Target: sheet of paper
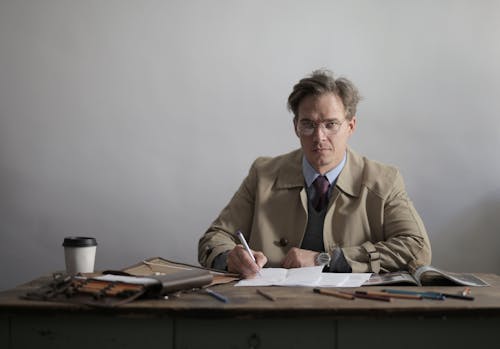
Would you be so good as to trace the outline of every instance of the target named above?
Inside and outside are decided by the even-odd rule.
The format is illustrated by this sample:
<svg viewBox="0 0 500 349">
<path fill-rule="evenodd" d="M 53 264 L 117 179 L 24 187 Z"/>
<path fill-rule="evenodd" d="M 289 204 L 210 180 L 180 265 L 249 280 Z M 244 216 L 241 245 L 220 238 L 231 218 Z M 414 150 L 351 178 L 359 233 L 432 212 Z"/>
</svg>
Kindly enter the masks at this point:
<svg viewBox="0 0 500 349">
<path fill-rule="evenodd" d="M 159 283 L 159 281 L 153 278 L 142 277 L 128 276 L 127 276 L 107 274 L 101 276 L 95 277 L 92 279 L 99 280 L 113 282 L 121 282 L 133 284 L 148 285 Z"/>
<path fill-rule="evenodd" d="M 345 273 L 322 273 L 318 286 L 325 287 L 339 287 L 345 283 L 349 278 L 349 274 Z"/>
<path fill-rule="evenodd" d="M 373 273 L 322 273 L 321 278 L 318 284 L 319 287 L 359 287 L 363 285 L 370 277 Z"/>
<path fill-rule="evenodd" d="M 241 280 L 234 286 L 267 286 L 276 285 L 297 286 L 301 286 L 305 283 L 315 283 L 321 277 L 322 266 L 317 267 L 293 268 L 292 269 L 278 268 L 262 268 L 259 276 L 258 274 L 255 278 Z"/>
<path fill-rule="evenodd" d="M 285 286 L 293 286 L 312 285 L 316 284 L 321 277 L 323 266 L 318 266 L 316 267 L 308 267 L 298 268 L 286 269 L 286 278 L 278 285 Z"/>
<path fill-rule="evenodd" d="M 370 277 L 371 273 L 322 273 L 323 266 L 310 267 L 286 269 L 282 268 L 262 268 L 261 275 L 251 279 L 244 279 L 239 281 L 235 286 L 296 286 L 321 287 L 359 287 Z"/>
</svg>

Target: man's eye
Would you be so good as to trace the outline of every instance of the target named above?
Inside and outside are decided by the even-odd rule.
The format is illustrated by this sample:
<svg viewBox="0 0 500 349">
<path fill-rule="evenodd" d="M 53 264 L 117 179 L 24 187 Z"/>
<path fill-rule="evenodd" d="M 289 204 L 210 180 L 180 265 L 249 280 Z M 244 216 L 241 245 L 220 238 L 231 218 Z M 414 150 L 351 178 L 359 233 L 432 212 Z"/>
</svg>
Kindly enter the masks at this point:
<svg viewBox="0 0 500 349">
<path fill-rule="evenodd" d="M 314 127 L 312 123 L 310 122 L 302 122 L 302 127 L 309 129 Z"/>
<path fill-rule="evenodd" d="M 330 122 L 325 122 L 324 125 L 326 129 L 331 129 L 335 128 L 335 127 L 337 123 L 332 121 Z"/>
</svg>

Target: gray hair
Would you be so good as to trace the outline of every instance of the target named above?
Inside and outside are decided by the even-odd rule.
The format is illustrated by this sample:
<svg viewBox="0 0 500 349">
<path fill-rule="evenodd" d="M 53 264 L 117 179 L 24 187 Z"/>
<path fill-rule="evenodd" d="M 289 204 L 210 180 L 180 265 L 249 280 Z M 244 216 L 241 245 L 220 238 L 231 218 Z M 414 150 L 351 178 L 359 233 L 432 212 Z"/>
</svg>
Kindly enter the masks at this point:
<svg viewBox="0 0 500 349">
<path fill-rule="evenodd" d="M 293 88 L 293 90 L 288 99 L 288 110 L 293 112 L 295 120 L 298 116 L 298 109 L 301 101 L 306 97 L 311 95 L 318 96 L 328 93 L 332 93 L 341 99 L 345 109 L 347 119 L 351 120 L 354 115 L 355 117 L 357 105 L 361 98 L 357 89 L 351 81 L 343 77 L 335 79 L 333 72 L 326 69 L 322 69 L 318 70 L 315 70 L 311 75 L 300 80 Z"/>
</svg>

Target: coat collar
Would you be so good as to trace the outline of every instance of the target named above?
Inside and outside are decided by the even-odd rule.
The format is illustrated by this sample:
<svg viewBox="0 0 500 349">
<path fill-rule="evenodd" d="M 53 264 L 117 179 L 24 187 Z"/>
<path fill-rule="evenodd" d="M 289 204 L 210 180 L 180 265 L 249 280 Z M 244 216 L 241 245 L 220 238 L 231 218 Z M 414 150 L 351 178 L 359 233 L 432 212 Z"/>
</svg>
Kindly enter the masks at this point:
<svg viewBox="0 0 500 349">
<path fill-rule="evenodd" d="M 337 179 L 336 186 L 342 191 L 347 194 L 351 196 L 358 197 L 360 194 L 362 185 L 363 165 L 363 161 L 362 157 L 349 148 L 347 150 L 347 160 L 346 164 L 344 168 Z"/>
<path fill-rule="evenodd" d="M 303 175 L 302 168 L 302 161 L 303 153 L 301 149 L 298 149 L 288 154 L 283 158 L 284 162 L 279 171 L 276 181 L 276 189 L 287 189 L 299 187 L 301 188 L 304 187 L 305 180 Z"/>
<path fill-rule="evenodd" d="M 344 168 L 338 177 L 335 185 L 343 192 L 351 196 L 356 197 L 360 195 L 361 185 L 362 181 L 363 161 L 361 157 L 349 148 L 347 150 L 347 160 Z M 301 148 L 290 153 L 283 157 L 284 162 L 279 171 L 276 181 L 276 188 L 278 189 L 303 188 L 305 181 L 302 170 L 302 161 L 303 153 Z"/>
</svg>

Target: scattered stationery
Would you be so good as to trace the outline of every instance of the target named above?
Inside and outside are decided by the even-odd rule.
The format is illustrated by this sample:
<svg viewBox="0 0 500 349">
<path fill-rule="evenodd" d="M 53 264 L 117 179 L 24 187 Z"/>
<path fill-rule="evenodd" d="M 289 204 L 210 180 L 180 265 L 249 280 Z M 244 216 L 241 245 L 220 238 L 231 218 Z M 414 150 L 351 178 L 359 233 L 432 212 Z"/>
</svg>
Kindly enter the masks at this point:
<svg viewBox="0 0 500 349">
<path fill-rule="evenodd" d="M 374 300 L 388 302 L 392 301 L 390 296 L 386 295 L 377 295 L 371 294 L 367 292 L 361 291 L 350 292 L 342 290 L 337 291 L 335 290 L 327 290 L 318 288 L 314 288 L 313 291 L 316 293 L 332 296 L 345 299 L 352 300 L 356 298 L 361 298 Z"/>
<path fill-rule="evenodd" d="M 385 289 L 381 291 L 357 290 L 350 292 L 343 290 L 327 290 L 319 288 L 315 288 L 312 290 L 316 293 L 333 296 L 346 299 L 362 298 L 390 302 L 392 298 L 412 300 L 432 299 L 433 300 L 444 300 L 447 298 L 452 298 L 466 300 L 474 300 L 474 297 L 468 295 L 438 292 L 432 291 L 418 291 L 394 289 Z"/>
<path fill-rule="evenodd" d="M 474 300 L 474 297 L 467 295 L 463 295 L 462 293 L 458 294 L 438 292 L 434 291 L 425 291 L 421 292 L 419 291 L 403 290 L 398 290 L 388 289 L 382 291 L 393 294 L 419 295 L 423 298 L 436 299 L 443 300 L 447 298 L 451 298 L 465 300 Z"/>
<path fill-rule="evenodd" d="M 420 268 L 412 275 L 406 272 L 381 274 L 361 273 L 322 273 L 323 266 L 286 269 L 282 268 L 263 268 L 254 279 L 242 279 L 237 275 L 177 262 L 173 262 L 159 257 L 144 260 L 140 263 L 123 270 L 111 270 L 85 275 L 69 276 L 62 274 L 35 290 L 27 293 L 23 298 L 27 299 L 68 302 L 104 307 L 113 307 L 125 304 L 139 298 L 166 298 L 165 296 L 183 291 L 198 289 L 223 303 L 230 302 L 227 297 L 208 288 L 213 285 L 237 281 L 236 286 L 301 286 L 312 287 L 315 293 L 351 300 L 357 298 L 361 298 L 389 302 L 393 299 L 419 300 L 424 299 L 438 300 L 453 299 L 471 301 L 475 299 L 471 294 L 471 287 L 466 287 L 455 293 L 421 290 L 392 289 L 374 290 L 366 289 L 349 291 L 330 288 L 337 287 L 357 287 L 369 285 L 402 284 L 420 285 L 450 283 L 468 286 L 490 286 L 485 282 L 471 274 L 461 274 L 442 271 L 430 266 Z M 257 288 L 256 293 L 273 302 L 278 299 L 268 292 Z"/>
<path fill-rule="evenodd" d="M 25 299 L 57 301 L 110 308 L 125 304 L 139 298 L 150 298 L 158 299 L 175 292 L 195 289 L 210 285 L 213 276 L 206 270 L 194 269 L 192 270 L 182 270 L 172 274 L 139 277 L 121 274 L 119 275 L 110 274 L 91 276 L 80 275 L 70 276 L 60 275 L 52 281 L 36 290 L 26 294 Z"/>
</svg>

